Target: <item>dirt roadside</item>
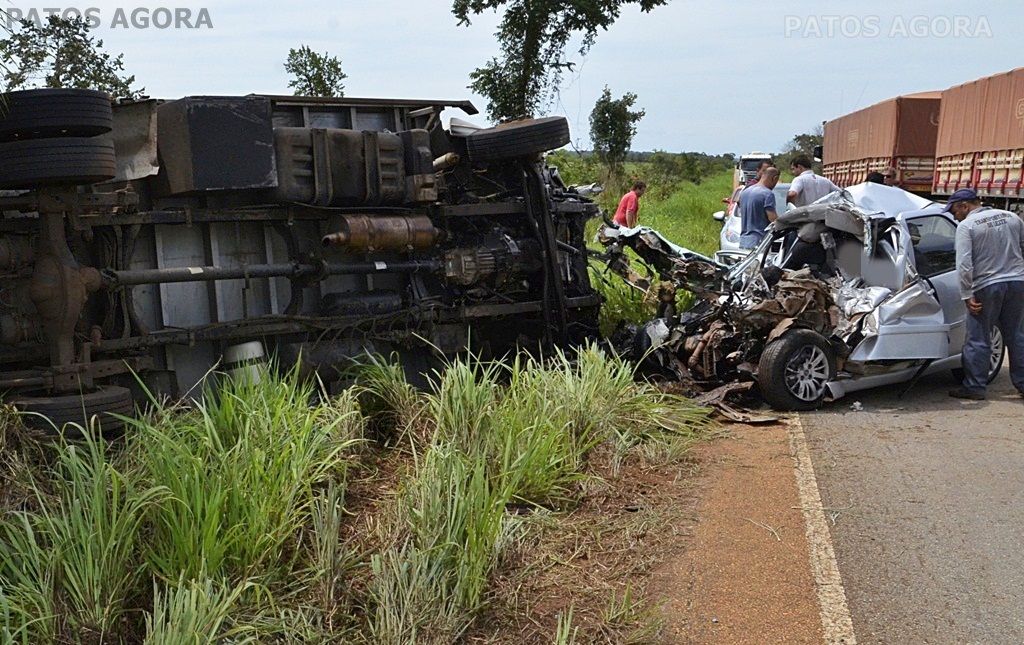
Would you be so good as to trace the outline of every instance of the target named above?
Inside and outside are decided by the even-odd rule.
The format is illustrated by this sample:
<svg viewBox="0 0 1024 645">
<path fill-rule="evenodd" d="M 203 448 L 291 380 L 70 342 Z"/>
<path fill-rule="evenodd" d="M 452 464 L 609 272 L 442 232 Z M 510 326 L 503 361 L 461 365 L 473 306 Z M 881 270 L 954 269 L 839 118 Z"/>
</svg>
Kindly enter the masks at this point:
<svg viewBox="0 0 1024 645">
<path fill-rule="evenodd" d="M 700 446 L 697 457 L 705 464 L 702 480 L 703 494 L 697 512 L 698 522 L 692 543 L 684 554 L 670 561 L 656 573 L 650 589 L 653 598 L 662 598 L 665 626 L 663 643 L 821 643 L 823 638 L 819 609 L 810 567 L 804 520 L 799 499 L 787 429 L 782 423 L 769 426 L 732 426 L 729 436 Z"/>
</svg>

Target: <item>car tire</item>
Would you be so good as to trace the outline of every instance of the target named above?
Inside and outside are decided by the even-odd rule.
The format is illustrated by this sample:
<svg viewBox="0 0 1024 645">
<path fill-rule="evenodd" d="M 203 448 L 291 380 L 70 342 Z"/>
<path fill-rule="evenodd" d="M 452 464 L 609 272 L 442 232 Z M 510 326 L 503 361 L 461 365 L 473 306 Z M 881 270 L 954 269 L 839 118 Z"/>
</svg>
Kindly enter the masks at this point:
<svg viewBox="0 0 1024 645">
<path fill-rule="evenodd" d="M 135 412 L 135 405 L 130 390 L 124 387 L 107 385 L 88 393 L 50 396 L 19 395 L 6 400 L 20 412 L 24 425 L 56 437 L 62 432 L 69 438 L 81 438 L 83 429 L 88 429 L 93 418 L 98 418 L 102 434 L 107 435 L 124 430 L 124 420 L 113 415 L 132 417 Z"/>
<path fill-rule="evenodd" d="M 1007 351 L 1001 333 L 998 328 L 993 328 L 993 352 L 990 367 L 990 371 L 987 384 L 991 384 L 997 377 L 1003 365 Z M 955 381 L 962 384 L 965 376 L 965 371 L 961 368 L 953 368 L 951 373 Z"/>
<path fill-rule="evenodd" d="M 4 95 L 5 105 L 0 111 L 0 141 L 8 141 L 39 138 L 66 137 L 92 137 L 110 132 L 112 128 L 112 109 L 110 97 L 103 92 L 81 89 L 35 89 L 8 93 Z"/>
<path fill-rule="evenodd" d="M 61 137 L 48 139 L 32 139 L 0 143 L 0 188 L 13 188 L 24 189 L 55 185 L 85 185 L 112 179 L 116 173 L 114 146 L 112 141 L 101 138 Z"/>
<path fill-rule="evenodd" d="M 757 381 L 763 397 L 772 408 L 782 411 L 804 411 L 817 409 L 822 403 L 828 391 L 825 385 L 836 377 L 836 360 L 834 350 L 826 339 L 816 332 L 805 329 L 796 329 L 788 332 L 768 345 L 762 354 L 758 368 Z"/>
<path fill-rule="evenodd" d="M 467 151 L 473 162 L 483 162 L 532 156 L 562 147 L 570 141 L 569 125 L 565 117 L 548 117 L 536 119 L 526 119 L 508 122 L 495 127 L 476 131 L 466 138 Z"/>
</svg>

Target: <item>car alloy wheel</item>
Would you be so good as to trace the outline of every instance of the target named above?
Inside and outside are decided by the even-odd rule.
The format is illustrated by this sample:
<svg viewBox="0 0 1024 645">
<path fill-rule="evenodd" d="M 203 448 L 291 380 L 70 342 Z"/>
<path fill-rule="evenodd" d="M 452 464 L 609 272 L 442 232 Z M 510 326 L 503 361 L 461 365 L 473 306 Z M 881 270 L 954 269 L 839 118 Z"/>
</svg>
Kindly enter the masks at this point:
<svg viewBox="0 0 1024 645">
<path fill-rule="evenodd" d="M 829 379 L 829 360 L 822 349 L 813 345 L 807 345 L 794 354 L 786 364 L 785 373 L 785 381 L 787 388 L 793 396 L 803 401 L 815 401 L 822 397 Z"/>
<path fill-rule="evenodd" d="M 1002 365 L 1005 350 L 1003 337 L 998 327 L 994 327 L 992 331 L 991 340 L 990 373 L 989 371 L 990 382 L 996 376 Z"/>
</svg>

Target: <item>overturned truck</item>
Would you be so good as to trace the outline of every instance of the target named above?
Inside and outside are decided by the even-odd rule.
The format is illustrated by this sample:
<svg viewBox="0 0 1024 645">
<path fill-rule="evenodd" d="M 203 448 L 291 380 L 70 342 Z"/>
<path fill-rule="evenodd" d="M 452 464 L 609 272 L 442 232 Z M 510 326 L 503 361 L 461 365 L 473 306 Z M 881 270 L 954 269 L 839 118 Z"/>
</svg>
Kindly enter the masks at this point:
<svg viewBox="0 0 1024 645">
<path fill-rule="evenodd" d="M 540 154 L 569 142 L 567 120 L 557 117 L 479 129 L 455 118 L 444 128 L 441 113 L 449 107 L 476 114 L 470 102 L 267 96 L 195 97 L 111 103 L 104 94 L 78 90 L 40 90 L 8 94 L 6 112 L 0 116 L 0 361 L 0 392 L 4 400 L 58 424 L 106 415 L 106 428 L 120 424 L 114 414 L 130 413 L 141 384 L 155 395 L 184 396 L 217 364 L 230 369 L 271 355 L 294 362 L 329 383 L 338 378 L 337 366 L 366 351 L 397 352 L 407 363 L 425 365 L 431 353 L 469 350 L 497 356 L 517 345 L 566 344 L 595 335 L 600 296 L 589 285 L 583 223 L 598 212 L 595 205 L 565 187 Z"/>
<path fill-rule="evenodd" d="M 966 309 L 960 296 L 955 266 L 955 221 L 940 205 L 894 187 L 865 183 L 828 195 L 817 203 L 785 212 L 770 227 L 760 245 L 738 264 L 729 268 L 672 243 L 652 229 L 605 227 L 599 235 L 609 269 L 659 302 L 657 317 L 641 325 L 621 328 L 615 340 L 619 349 L 654 371 L 704 389 L 744 381 L 755 385 L 769 405 L 779 410 L 810 410 L 854 391 L 904 382 L 910 387 L 923 375 L 943 370 L 958 370 L 965 332 Z M 998 329 L 992 329 L 991 378 L 996 378 L 1006 351 Z M 677 291 L 692 293 L 695 303 L 682 313 L 675 310 Z M 643 272 L 633 268 L 627 249 L 632 250 L 646 268 Z"/>
</svg>

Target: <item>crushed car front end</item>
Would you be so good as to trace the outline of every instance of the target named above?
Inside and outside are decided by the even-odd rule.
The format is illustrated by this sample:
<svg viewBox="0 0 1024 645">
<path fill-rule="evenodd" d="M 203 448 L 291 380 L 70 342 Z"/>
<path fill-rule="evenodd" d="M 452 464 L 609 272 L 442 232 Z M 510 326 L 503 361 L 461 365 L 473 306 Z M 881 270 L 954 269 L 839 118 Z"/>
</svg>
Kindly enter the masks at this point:
<svg viewBox="0 0 1024 645">
<path fill-rule="evenodd" d="M 678 314 L 670 304 L 661 305 L 656 318 L 634 328 L 625 328 L 617 335 L 617 347 L 643 363 L 648 369 L 707 390 L 732 382 L 752 382 L 773 409 L 807 410 L 860 389 L 915 380 L 924 374 L 958 366 L 963 309 L 942 286 L 949 282 L 949 270 L 927 278 L 918 271 L 920 235 L 915 236 L 916 223 L 946 217 L 938 206 L 896 188 L 860 185 L 828 196 L 817 203 L 785 212 L 772 226 L 760 246 L 731 268 L 672 244 L 650 229 L 605 230 L 600 237 L 608 250 L 609 268 L 640 290 L 656 289 L 659 303 L 685 290 L 693 294 L 694 305 Z M 631 267 L 625 249 L 629 247 L 647 268 L 646 276 Z M 1001 364 L 1002 344 L 994 343 L 993 370 Z"/>
</svg>

